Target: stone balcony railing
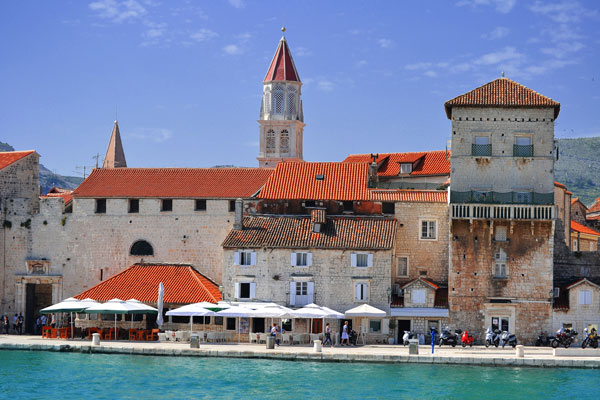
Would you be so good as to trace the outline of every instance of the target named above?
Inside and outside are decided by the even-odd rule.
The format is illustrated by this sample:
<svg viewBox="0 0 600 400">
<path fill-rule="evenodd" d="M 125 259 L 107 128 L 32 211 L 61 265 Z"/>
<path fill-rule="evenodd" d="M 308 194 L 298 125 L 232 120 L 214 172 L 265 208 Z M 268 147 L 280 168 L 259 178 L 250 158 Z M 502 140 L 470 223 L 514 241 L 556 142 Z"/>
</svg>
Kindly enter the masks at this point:
<svg viewBox="0 0 600 400">
<path fill-rule="evenodd" d="M 462 203 L 460 204 L 450 204 L 451 219 L 467 219 L 471 220 L 475 219 L 508 220 L 553 220 L 555 217 L 555 205 L 523 205 L 491 204 L 468 204 Z"/>
</svg>

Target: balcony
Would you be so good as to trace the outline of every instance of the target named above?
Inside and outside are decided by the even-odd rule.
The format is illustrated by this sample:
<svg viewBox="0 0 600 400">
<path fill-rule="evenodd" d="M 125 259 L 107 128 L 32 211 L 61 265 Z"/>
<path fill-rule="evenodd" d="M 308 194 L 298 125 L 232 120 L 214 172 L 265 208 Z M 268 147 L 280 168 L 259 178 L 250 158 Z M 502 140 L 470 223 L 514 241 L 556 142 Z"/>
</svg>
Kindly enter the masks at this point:
<svg viewBox="0 0 600 400">
<path fill-rule="evenodd" d="M 513 146 L 513 156 L 516 157 L 533 157 L 533 145 L 520 145 L 516 144 L 514 145 Z"/>
<path fill-rule="evenodd" d="M 472 144 L 472 156 L 491 156 L 492 150 L 492 145 L 490 144 Z"/>
<path fill-rule="evenodd" d="M 542 193 L 527 191 L 520 191 L 502 192 L 469 190 L 471 191 L 451 191 L 450 203 L 468 203 L 501 204 L 534 205 L 552 205 L 554 201 L 554 193 Z"/>
<path fill-rule="evenodd" d="M 472 220 L 476 219 L 485 220 L 551 220 L 555 218 L 555 209 L 554 205 L 518 205 L 496 204 L 451 204 L 451 219 L 467 219 Z"/>
</svg>

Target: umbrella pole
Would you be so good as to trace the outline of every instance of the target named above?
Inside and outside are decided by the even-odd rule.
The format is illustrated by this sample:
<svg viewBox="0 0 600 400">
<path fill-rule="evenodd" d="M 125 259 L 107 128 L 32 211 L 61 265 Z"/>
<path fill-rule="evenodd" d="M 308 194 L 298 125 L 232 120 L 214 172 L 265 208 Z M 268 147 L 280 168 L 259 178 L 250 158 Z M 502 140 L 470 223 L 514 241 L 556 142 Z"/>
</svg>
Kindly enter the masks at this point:
<svg viewBox="0 0 600 400">
<path fill-rule="evenodd" d="M 238 319 L 238 345 L 240 342 L 240 338 L 241 324 L 240 326 L 241 322 L 241 318 L 239 316 Z"/>
<path fill-rule="evenodd" d="M 73 339 L 74 335 L 74 327 L 73 314 L 72 312 L 70 313 L 71 319 L 71 339 Z"/>
<path fill-rule="evenodd" d="M 193 331 L 193 316 L 190 316 L 190 339 Z"/>
<path fill-rule="evenodd" d="M 116 341 L 117 333 L 117 320 L 116 315 L 118 314 L 114 314 L 114 315 L 115 331 L 115 333 L 114 331 L 115 336 L 114 340 Z"/>
</svg>

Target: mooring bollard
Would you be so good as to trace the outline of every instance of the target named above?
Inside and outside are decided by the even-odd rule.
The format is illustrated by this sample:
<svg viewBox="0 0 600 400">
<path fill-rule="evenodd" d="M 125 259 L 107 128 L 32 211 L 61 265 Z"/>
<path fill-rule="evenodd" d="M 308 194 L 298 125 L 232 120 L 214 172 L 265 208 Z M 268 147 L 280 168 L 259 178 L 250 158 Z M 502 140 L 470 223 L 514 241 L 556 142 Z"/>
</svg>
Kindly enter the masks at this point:
<svg viewBox="0 0 600 400">
<path fill-rule="evenodd" d="M 419 354 L 418 343 L 418 339 L 409 339 L 409 355 L 417 355 Z"/>
<path fill-rule="evenodd" d="M 314 352 L 322 352 L 322 344 L 321 340 L 314 340 Z"/>
<path fill-rule="evenodd" d="M 101 345 L 100 344 L 100 334 L 98 333 L 93 333 L 92 336 L 92 345 L 97 346 Z"/>
<path fill-rule="evenodd" d="M 517 345 L 516 348 L 516 357 L 523 358 L 524 356 L 524 346 L 522 345 Z"/>
</svg>

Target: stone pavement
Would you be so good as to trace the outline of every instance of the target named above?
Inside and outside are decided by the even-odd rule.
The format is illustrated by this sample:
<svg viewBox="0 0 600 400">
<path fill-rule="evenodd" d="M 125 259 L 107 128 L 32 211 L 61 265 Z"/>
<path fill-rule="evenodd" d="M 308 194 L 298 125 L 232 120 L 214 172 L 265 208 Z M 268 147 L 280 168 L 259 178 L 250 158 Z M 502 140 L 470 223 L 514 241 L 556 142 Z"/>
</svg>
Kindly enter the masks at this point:
<svg viewBox="0 0 600 400">
<path fill-rule="evenodd" d="M 266 349 L 265 344 L 233 343 L 201 343 L 199 349 L 191 349 L 188 342 L 144 342 L 122 341 L 101 341 L 100 346 L 92 346 L 90 340 L 73 340 L 43 339 L 39 336 L 0 335 L 0 350 L 28 350 L 118 354 L 131 354 L 165 356 L 195 356 L 241 358 L 262 358 L 290 360 L 341 362 L 412 363 L 428 363 L 478 365 L 556 367 L 600 368 L 600 349 L 582 349 L 578 348 L 554 350 L 548 347 L 524 347 L 524 358 L 517 357 L 514 348 L 486 348 L 482 346 L 467 348 L 436 347 L 433 356 L 431 352 L 431 346 L 419 346 L 419 355 L 409 355 L 408 347 L 393 345 L 369 345 L 353 347 L 324 347 L 322 352 L 315 352 L 312 346 L 298 346 L 283 345 L 272 350 Z"/>
</svg>

